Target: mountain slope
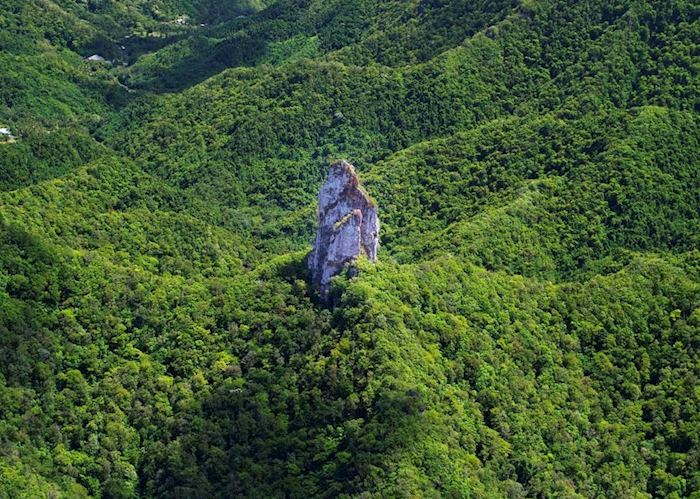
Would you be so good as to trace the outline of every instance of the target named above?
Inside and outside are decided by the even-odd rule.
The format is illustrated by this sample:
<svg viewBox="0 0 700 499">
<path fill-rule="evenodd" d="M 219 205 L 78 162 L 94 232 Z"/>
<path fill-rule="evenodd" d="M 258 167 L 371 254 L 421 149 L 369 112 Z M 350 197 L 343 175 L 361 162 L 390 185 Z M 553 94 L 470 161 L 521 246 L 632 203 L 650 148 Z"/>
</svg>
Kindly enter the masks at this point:
<svg viewBox="0 0 700 499">
<path fill-rule="evenodd" d="M 697 108 L 697 7 L 685 1 L 329 2 L 283 0 L 278 2 L 10 2 L 0 21 L 4 48 L 0 116 L 19 138 L 0 145 L 0 493 L 12 497 L 278 497 L 342 496 L 381 497 L 693 497 L 700 492 L 700 344 L 700 192 Z M 315 197 L 329 159 L 351 159 L 380 210 L 382 247 L 376 267 L 365 260 L 335 280 L 327 307 L 311 289 L 306 263 L 314 228 Z M 81 58 L 96 50 L 129 66 L 90 64 Z"/>
</svg>

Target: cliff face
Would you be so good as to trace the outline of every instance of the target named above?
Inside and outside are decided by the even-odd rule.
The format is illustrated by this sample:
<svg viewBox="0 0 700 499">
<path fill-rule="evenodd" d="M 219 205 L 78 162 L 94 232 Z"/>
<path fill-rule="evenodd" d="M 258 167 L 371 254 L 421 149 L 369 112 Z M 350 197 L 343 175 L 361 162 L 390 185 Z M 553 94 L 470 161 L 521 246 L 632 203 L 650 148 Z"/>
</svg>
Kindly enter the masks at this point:
<svg viewBox="0 0 700 499">
<path fill-rule="evenodd" d="M 331 278 L 339 273 L 347 263 L 354 261 L 363 252 L 373 263 L 377 260 L 379 225 L 376 206 L 360 186 L 358 178 L 352 165 L 344 160 L 331 165 L 327 179 L 320 191 L 318 207 L 319 227 L 309 262 L 313 284 L 323 297 L 328 291 Z"/>
</svg>

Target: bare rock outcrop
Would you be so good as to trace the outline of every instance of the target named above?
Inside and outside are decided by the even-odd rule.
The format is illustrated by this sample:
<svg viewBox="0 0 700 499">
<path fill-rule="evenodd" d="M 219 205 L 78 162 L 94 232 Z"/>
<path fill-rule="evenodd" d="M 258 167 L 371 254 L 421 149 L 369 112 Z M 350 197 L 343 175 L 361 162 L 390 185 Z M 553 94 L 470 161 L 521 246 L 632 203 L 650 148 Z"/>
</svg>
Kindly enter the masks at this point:
<svg viewBox="0 0 700 499">
<path fill-rule="evenodd" d="M 361 254 L 365 254 L 371 262 L 376 262 L 379 243 L 379 223 L 376 205 L 361 187 L 353 166 L 345 160 L 331 164 L 328 176 L 319 193 L 318 210 L 319 226 L 312 252 L 309 258 L 309 265 L 314 286 L 323 297 L 327 294 L 331 278 L 341 272 L 345 265 L 353 261 Z"/>
</svg>

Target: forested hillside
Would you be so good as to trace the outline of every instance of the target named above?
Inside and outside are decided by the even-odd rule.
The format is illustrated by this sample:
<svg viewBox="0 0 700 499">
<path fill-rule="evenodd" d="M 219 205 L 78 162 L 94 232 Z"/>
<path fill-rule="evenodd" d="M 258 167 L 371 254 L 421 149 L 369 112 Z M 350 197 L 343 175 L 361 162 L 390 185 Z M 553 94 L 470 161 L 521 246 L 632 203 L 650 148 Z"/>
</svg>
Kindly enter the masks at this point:
<svg viewBox="0 0 700 499">
<path fill-rule="evenodd" d="M 0 137 L 0 497 L 630 497 L 700 497 L 700 134 L 698 117 L 700 6 L 688 0 L 567 0 L 451 1 L 300 0 L 219 2 L 207 0 L 3 0 L 0 18 L 0 126 L 12 132 Z M 381 248 L 376 266 L 364 259 L 334 281 L 327 303 L 318 298 L 306 267 L 316 222 L 316 197 L 330 160 L 350 159 L 379 208 Z"/>
</svg>

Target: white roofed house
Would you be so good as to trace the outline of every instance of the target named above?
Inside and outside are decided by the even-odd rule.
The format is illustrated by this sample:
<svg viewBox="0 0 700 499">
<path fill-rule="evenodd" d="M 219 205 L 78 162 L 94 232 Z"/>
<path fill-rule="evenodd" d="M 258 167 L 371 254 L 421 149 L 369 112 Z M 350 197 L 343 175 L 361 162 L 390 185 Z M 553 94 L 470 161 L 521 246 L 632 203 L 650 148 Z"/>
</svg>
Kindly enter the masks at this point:
<svg viewBox="0 0 700 499">
<path fill-rule="evenodd" d="M 16 138 L 11 132 L 11 130 L 7 127 L 0 127 L 0 142 L 13 142 L 17 139 Z"/>
<path fill-rule="evenodd" d="M 90 56 L 85 58 L 86 61 L 95 62 L 103 62 L 108 64 L 112 63 L 106 59 L 98 54 L 94 54 Z"/>
</svg>

